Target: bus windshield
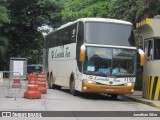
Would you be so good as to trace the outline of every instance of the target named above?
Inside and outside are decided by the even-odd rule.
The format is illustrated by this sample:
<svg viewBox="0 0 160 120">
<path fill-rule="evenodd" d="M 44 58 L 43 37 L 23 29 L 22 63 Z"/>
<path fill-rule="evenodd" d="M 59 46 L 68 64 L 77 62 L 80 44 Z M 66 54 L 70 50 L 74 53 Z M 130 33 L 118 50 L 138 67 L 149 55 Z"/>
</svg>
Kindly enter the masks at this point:
<svg viewBox="0 0 160 120">
<path fill-rule="evenodd" d="M 85 42 L 88 44 L 97 44 L 110 45 L 127 46 L 135 46 L 135 41 L 133 32 L 132 27 L 132 25 L 116 23 L 112 23 L 96 22 L 86 22 L 86 35 Z"/>
<path fill-rule="evenodd" d="M 86 47 L 86 59 L 84 63 L 84 73 L 89 74 L 103 76 L 128 76 L 135 75 L 136 59 L 136 50 L 128 49 L 117 48 L 113 48 L 95 47 L 88 47 L 90 46 Z"/>
</svg>

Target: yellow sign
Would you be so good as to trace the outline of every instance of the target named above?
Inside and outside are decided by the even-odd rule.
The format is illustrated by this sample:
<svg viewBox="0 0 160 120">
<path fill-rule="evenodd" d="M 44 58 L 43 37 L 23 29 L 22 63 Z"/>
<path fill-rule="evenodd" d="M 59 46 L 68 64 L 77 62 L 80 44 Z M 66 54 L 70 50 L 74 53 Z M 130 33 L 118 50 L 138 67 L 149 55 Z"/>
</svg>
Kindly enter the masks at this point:
<svg viewBox="0 0 160 120">
<path fill-rule="evenodd" d="M 136 28 L 140 27 L 146 24 L 150 24 L 151 20 L 150 18 L 146 18 L 146 19 L 138 23 L 136 23 Z"/>
<path fill-rule="evenodd" d="M 104 52 L 95 52 L 95 54 L 107 54 Z"/>
</svg>

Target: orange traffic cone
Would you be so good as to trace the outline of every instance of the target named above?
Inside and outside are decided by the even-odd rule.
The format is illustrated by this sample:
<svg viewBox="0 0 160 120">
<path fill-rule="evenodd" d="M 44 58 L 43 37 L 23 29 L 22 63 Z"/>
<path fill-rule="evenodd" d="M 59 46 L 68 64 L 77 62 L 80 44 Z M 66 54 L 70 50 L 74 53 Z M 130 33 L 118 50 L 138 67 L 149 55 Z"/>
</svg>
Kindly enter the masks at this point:
<svg viewBox="0 0 160 120">
<path fill-rule="evenodd" d="M 46 81 L 46 76 L 42 71 L 42 73 L 38 75 L 38 90 L 43 94 L 47 94 Z"/>
<path fill-rule="evenodd" d="M 24 97 L 30 99 L 41 98 L 41 94 L 38 90 L 37 79 L 37 75 L 35 74 L 29 74 L 28 79 L 28 85 L 27 90 L 28 91 L 24 92 Z"/>
</svg>

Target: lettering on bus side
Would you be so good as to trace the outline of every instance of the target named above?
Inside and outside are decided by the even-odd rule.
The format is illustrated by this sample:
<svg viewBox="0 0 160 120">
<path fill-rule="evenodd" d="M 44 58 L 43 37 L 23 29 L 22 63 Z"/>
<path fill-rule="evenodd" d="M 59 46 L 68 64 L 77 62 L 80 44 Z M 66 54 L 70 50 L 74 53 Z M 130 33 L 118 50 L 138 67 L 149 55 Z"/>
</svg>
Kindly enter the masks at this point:
<svg viewBox="0 0 160 120">
<path fill-rule="evenodd" d="M 70 56 L 70 54 L 69 47 L 64 48 L 66 49 L 62 48 L 61 52 L 56 49 L 51 52 L 51 56 L 52 60 L 54 58 L 69 58 Z"/>
<path fill-rule="evenodd" d="M 54 51 L 52 51 L 51 54 L 52 60 L 54 57 Z"/>
<path fill-rule="evenodd" d="M 68 51 L 69 47 L 67 47 L 66 50 L 65 57 L 70 57 L 70 52 Z"/>
<path fill-rule="evenodd" d="M 55 51 L 55 58 L 63 58 L 64 56 L 64 51 L 60 52 L 57 52 L 57 48 Z"/>
<path fill-rule="evenodd" d="M 109 81 L 109 79 L 107 78 L 103 78 L 95 77 L 94 80 L 103 81 Z"/>
</svg>

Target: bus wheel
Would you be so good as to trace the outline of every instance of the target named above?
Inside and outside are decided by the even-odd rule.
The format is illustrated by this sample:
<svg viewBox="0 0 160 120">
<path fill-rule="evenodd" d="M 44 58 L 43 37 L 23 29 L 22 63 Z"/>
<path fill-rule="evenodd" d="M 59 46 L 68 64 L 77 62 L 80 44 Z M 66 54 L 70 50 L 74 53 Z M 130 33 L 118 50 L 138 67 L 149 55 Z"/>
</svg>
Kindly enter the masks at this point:
<svg viewBox="0 0 160 120">
<path fill-rule="evenodd" d="M 48 88 L 51 89 L 52 89 L 52 87 L 51 83 L 48 82 Z"/>
<path fill-rule="evenodd" d="M 118 94 L 112 94 L 111 97 L 112 100 L 116 100 L 118 96 Z"/>
<path fill-rule="evenodd" d="M 52 74 L 51 80 L 53 83 L 52 84 L 52 88 L 55 89 L 56 89 L 56 85 L 54 84 L 55 82 L 55 76 L 54 78 Z"/>
<path fill-rule="evenodd" d="M 51 80 L 50 78 L 47 78 L 48 80 L 47 79 L 48 83 L 48 88 L 51 89 L 52 89 L 52 85 Z"/>
<path fill-rule="evenodd" d="M 51 74 L 49 81 L 48 80 L 48 85 L 49 89 L 55 89 L 57 87 L 53 84 L 55 83 L 51 83 L 54 82 L 53 76 Z"/>
<path fill-rule="evenodd" d="M 73 79 L 70 84 L 70 91 L 72 95 L 73 93 L 73 96 L 77 96 L 78 95 L 78 91 L 75 90 L 75 81 Z"/>
<path fill-rule="evenodd" d="M 61 88 L 61 86 L 57 85 L 56 84 L 56 89 L 60 90 Z"/>
</svg>

